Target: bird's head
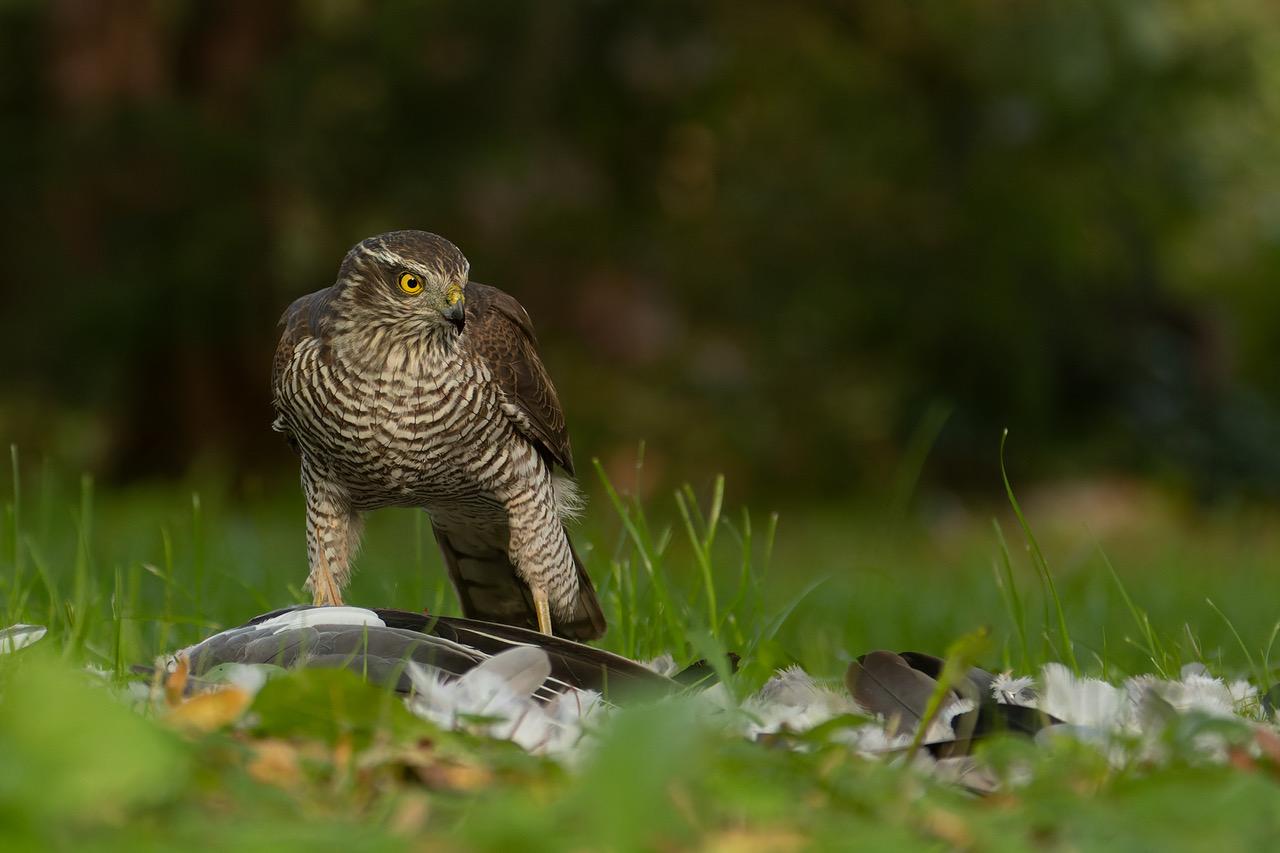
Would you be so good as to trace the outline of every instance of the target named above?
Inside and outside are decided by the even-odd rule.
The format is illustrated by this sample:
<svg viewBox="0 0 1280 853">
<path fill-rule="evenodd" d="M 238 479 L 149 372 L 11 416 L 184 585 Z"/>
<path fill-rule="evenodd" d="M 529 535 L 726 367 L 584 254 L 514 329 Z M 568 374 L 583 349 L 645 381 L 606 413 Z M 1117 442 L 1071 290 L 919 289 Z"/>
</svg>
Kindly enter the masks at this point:
<svg viewBox="0 0 1280 853">
<path fill-rule="evenodd" d="M 336 282 L 348 321 L 354 324 L 388 326 L 415 332 L 426 330 L 461 333 L 465 324 L 466 289 L 470 264 L 457 247 L 443 238 L 429 232 L 406 230 L 386 233 L 363 240 L 350 250 L 342 263 Z"/>
</svg>

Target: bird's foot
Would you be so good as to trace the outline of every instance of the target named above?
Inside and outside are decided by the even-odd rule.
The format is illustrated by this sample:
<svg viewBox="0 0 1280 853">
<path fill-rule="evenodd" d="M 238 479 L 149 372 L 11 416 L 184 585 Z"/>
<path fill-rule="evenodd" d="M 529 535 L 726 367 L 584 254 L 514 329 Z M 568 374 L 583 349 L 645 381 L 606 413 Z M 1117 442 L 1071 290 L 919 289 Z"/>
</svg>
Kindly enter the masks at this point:
<svg viewBox="0 0 1280 853">
<path fill-rule="evenodd" d="M 340 606 L 344 604 L 339 587 L 330 573 L 323 572 L 311 578 L 309 583 L 313 592 L 313 604 L 317 606 Z"/>
<path fill-rule="evenodd" d="M 543 588 L 535 586 L 531 588 L 534 606 L 538 624 L 538 630 L 542 633 L 549 636 L 553 635 L 548 596 Z"/>
<path fill-rule="evenodd" d="M 329 594 L 317 593 L 313 595 L 313 604 L 317 606 L 343 606 L 344 602 L 340 595 L 335 593 Z"/>
</svg>

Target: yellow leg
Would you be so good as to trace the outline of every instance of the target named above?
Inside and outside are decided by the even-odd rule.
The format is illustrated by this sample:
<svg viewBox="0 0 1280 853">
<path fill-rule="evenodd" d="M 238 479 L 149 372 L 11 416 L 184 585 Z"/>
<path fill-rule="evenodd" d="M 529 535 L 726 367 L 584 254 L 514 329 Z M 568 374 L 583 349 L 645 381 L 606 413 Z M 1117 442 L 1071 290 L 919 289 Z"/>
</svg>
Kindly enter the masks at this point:
<svg viewBox="0 0 1280 853">
<path fill-rule="evenodd" d="M 341 606 L 343 602 L 338 584 L 329 568 L 327 559 L 322 548 L 320 554 L 320 566 L 311 579 L 311 583 L 313 594 L 313 604 L 318 605 Z"/>
<path fill-rule="evenodd" d="M 553 635 L 552 629 L 548 597 L 546 592 L 542 587 L 533 586 L 532 590 L 533 600 L 538 623 L 539 632 L 548 635 Z"/>
</svg>

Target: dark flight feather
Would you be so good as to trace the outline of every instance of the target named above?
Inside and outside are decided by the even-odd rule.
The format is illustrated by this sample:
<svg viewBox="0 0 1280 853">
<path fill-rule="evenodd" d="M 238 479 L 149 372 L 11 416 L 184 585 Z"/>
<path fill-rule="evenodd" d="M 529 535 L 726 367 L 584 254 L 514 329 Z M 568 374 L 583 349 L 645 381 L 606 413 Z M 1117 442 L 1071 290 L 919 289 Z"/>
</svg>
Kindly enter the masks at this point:
<svg viewBox="0 0 1280 853">
<path fill-rule="evenodd" d="M 530 589 L 519 576 L 505 549 L 498 547 L 485 548 L 479 551 L 463 551 L 449 535 L 433 524 L 433 531 L 441 552 L 444 563 L 465 615 L 470 618 L 501 622 L 533 629 L 537 627 L 536 613 Z M 570 547 L 578 577 L 578 592 L 572 619 L 556 622 L 556 630 L 560 635 L 576 640 L 592 640 L 604 635 L 607 625 L 592 582 L 571 541 Z"/>
<path fill-rule="evenodd" d="M 978 700 L 991 698 L 991 686 L 994 681 L 994 674 L 975 666 L 970 668 L 966 674 L 966 682 L 953 686 L 957 693 L 967 698 Z M 924 653 L 907 651 L 898 653 L 911 667 L 924 673 L 935 680 L 940 677 L 945 663 L 942 658 Z"/>
<path fill-rule="evenodd" d="M 515 298 L 496 288 L 470 281 L 466 291 L 467 326 L 464 337 L 475 352 L 485 360 L 508 401 L 517 408 L 521 416 L 516 422 L 518 429 L 536 446 L 547 460 L 574 474 L 571 446 L 565 418 L 554 386 L 537 353 L 535 333 L 529 315 Z"/>
<path fill-rule="evenodd" d="M 924 653 L 876 651 L 863 656 L 850 665 L 845 682 L 858 703 L 892 721 L 892 713 L 898 713 L 901 719 L 914 725 L 923 717 L 928 700 L 937 686 L 937 679 L 945 665 L 942 658 Z M 1062 722 L 1056 718 L 1035 708 L 997 702 L 991 693 L 992 673 L 972 666 L 962 682 L 953 686 L 952 696 L 972 699 L 977 707 L 952 717 L 950 724 L 956 739 L 929 743 L 924 745 L 935 758 L 955 757 L 970 754 L 975 744 L 995 734 L 1008 733 L 1030 737 L 1046 726 Z"/>
<path fill-rule="evenodd" d="M 884 717 L 890 734 L 918 725 L 923 718 L 930 698 L 936 687 L 936 680 L 913 668 L 900 655 L 881 650 L 866 654 L 850 664 L 845 675 L 846 687 L 859 705 Z"/>
<path fill-rule="evenodd" d="M 273 358 L 272 373 L 272 389 L 279 389 L 281 373 L 287 366 L 297 343 L 306 337 L 322 338 L 322 332 L 329 306 L 334 296 L 335 288 L 331 286 L 298 298 L 286 309 L 279 323 L 283 330 Z"/>
</svg>

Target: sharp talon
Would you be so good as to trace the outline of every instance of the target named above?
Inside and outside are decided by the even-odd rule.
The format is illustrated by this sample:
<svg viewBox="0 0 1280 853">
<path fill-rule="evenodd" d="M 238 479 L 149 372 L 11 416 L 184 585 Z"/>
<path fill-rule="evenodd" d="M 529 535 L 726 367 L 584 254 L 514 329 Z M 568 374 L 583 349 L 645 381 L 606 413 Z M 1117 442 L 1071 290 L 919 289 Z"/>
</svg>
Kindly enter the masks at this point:
<svg viewBox="0 0 1280 853">
<path fill-rule="evenodd" d="M 538 624 L 538 630 L 545 635 L 553 635 L 548 597 L 546 591 L 540 587 L 531 587 Z"/>
<path fill-rule="evenodd" d="M 341 597 L 335 592 L 331 591 L 327 593 L 318 593 L 313 596 L 313 604 L 319 606 L 342 606 L 344 603 Z"/>
</svg>

